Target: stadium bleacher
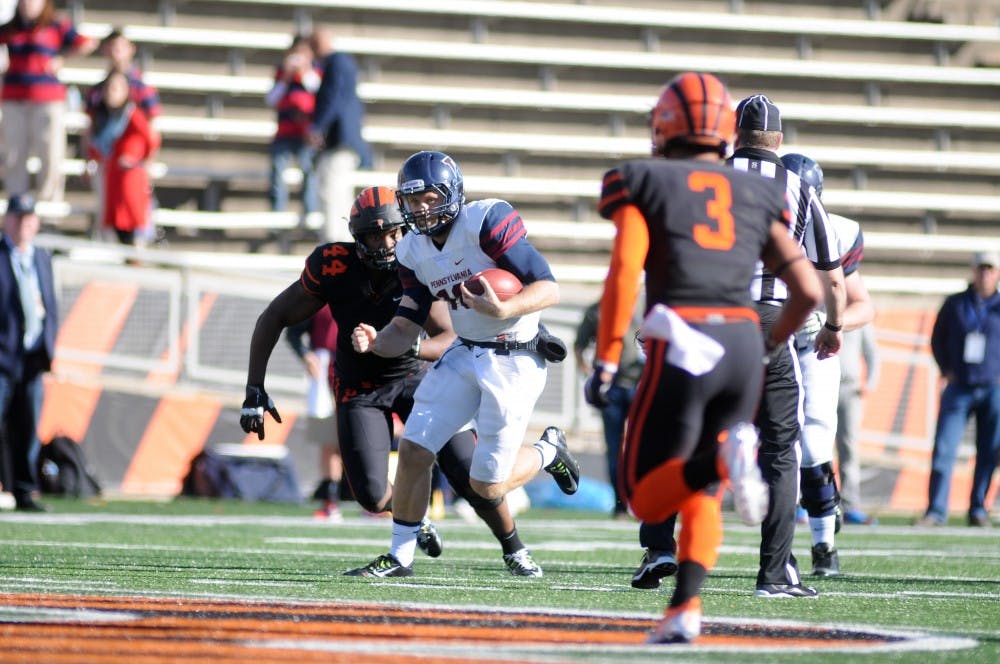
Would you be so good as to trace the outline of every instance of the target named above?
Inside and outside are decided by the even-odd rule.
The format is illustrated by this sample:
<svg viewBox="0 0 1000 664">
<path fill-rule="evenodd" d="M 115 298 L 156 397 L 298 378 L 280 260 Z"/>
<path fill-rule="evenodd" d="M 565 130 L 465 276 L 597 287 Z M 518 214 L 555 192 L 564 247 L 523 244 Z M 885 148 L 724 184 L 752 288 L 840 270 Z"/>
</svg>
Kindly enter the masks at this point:
<svg viewBox="0 0 1000 664">
<path fill-rule="evenodd" d="M 97 37 L 119 24 L 138 45 L 148 81 L 160 89 L 165 113 L 157 122 L 166 139 L 154 169 L 163 225 L 190 233 L 214 228 L 213 242 L 265 223 L 268 229 L 316 228 L 315 221 L 266 215 L 266 144 L 273 126 L 273 114 L 263 103 L 273 66 L 294 32 L 320 22 L 335 29 L 338 47 L 355 55 L 362 69 L 361 93 L 368 103 L 366 136 L 376 149 L 376 171 L 359 174 L 357 185 L 391 182 L 395 164 L 422 146 L 446 149 L 460 161 L 475 194 L 511 198 L 531 220 L 597 223 L 594 202 L 601 173 L 615 160 L 645 153 L 645 114 L 661 83 L 678 69 L 706 69 L 723 75 L 737 96 L 764 90 L 783 108 L 787 150 L 809 153 L 825 166 L 830 209 L 859 219 L 873 232 L 959 235 L 989 232 L 999 204 L 1000 113 L 995 109 L 1000 70 L 983 65 L 1000 42 L 997 24 L 913 21 L 915 10 L 904 2 L 737 3 L 705 0 L 671 4 L 618 0 L 585 3 L 442 0 L 431 5 L 389 0 L 204 0 L 197 2 L 162 0 L 152 13 L 120 0 L 76 0 L 69 5 L 82 30 Z M 61 74 L 66 82 L 82 88 L 100 79 L 102 64 L 98 57 L 73 59 Z M 70 183 L 70 216 L 91 206 L 86 187 L 73 176 Z M 876 271 L 883 250 L 894 256 L 887 269 L 897 267 L 901 254 L 874 247 L 867 258 Z M 66 171 L 80 173 L 82 166 L 70 159 Z M 83 130 L 81 117 L 74 115 L 72 132 Z M 231 215 L 254 212 L 241 221 Z"/>
</svg>

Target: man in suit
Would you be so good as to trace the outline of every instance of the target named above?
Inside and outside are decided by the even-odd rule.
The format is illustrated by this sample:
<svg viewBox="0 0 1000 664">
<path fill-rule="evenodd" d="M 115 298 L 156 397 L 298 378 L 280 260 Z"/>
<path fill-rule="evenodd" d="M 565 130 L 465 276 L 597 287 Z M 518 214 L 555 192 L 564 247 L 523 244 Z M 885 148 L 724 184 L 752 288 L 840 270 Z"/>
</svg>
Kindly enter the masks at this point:
<svg viewBox="0 0 1000 664">
<path fill-rule="evenodd" d="M 53 274 L 50 253 L 32 244 L 40 228 L 40 220 L 35 211 L 35 201 L 29 193 L 10 196 L 4 218 L 3 236 L 0 240 L 0 420 L 4 429 L 5 454 L 9 460 L 13 483 L 12 487 L 17 509 L 27 511 L 45 511 L 45 507 L 34 499 L 33 494 L 37 488 L 36 462 L 40 447 L 37 435 L 37 426 L 43 399 L 42 375 L 50 369 L 55 345 L 58 312 L 55 297 Z"/>
</svg>

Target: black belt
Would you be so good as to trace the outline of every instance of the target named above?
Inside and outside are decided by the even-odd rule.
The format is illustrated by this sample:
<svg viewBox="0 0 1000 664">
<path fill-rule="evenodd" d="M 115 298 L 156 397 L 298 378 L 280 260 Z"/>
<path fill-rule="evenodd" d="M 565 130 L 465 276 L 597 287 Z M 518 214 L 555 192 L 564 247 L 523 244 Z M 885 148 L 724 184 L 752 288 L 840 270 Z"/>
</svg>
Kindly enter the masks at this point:
<svg viewBox="0 0 1000 664">
<path fill-rule="evenodd" d="M 539 324 L 539 333 L 532 339 L 528 341 L 520 341 L 501 339 L 490 341 L 475 341 L 458 337 L 460 343 L 470 349 L 474 347 L 490 349 L 499 355 L 509 355 L 511 351 L 519 351 L 524 350 L 536 352 L 547 361 L 557 363 L 563 361 L 567 355 L 566 345 L 557 337 L 548 332 L 544 325 Z"/>
<path fill-rule="evenodd" d="M 490 349 L 494 350 L 498 355 L 507 355 L 512 351 L 528 350 L 533 351 L 538 351 L 538 336 L 527 342 L 511 340 L 485 341 L 475 341 L 459 337 L 457 338 L 461 344 L 469 348 L 476 347 Z"/>
</svg>

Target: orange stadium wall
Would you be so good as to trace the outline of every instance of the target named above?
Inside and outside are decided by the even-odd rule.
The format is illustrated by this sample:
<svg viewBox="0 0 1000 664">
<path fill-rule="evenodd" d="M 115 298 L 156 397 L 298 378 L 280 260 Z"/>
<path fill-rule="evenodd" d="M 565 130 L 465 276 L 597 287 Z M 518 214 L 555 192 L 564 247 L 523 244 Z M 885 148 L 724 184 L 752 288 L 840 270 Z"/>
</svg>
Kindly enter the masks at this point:
<svg viewBox="0 0 1000 664">
<path fill-rule="evenodd" d="M 217 443 L 257 444 L 257 437 L 244 435 L 238 424 L 239 390 L 223 397 L 171 384 L 177 377 L 151 373 L 144 382 L 156 390 L 121 389 L 116 381 L 106 379 L 100 365 L 59 360 L 46 382 L 46 399 L 39 428 L 43 443 L 62 433 L 80 442 L 106 488 L 126 496 L 177 496 L 193 457 L 207 445 Z M 878 509 L 913 512 L 924 508 L 938 392 L 938 377 L 927 344 L 935 312 L 918 309 L 880 310 L 876 324 L 881 360 L 881 373 L 877 388 L 866 397 L 861 455 L 863 459 L 865 501 Z M 125 318 L 135 287 L 118 284 L 113 298 L 106 290 L 94 298 L 83 288 L 65 317 L 57 345 L 106 352 Z M 266 443 L 287 445 L 304 487 L 316 482 L 316 449 L 306 442 L 304 421 L 286 409 L 283 425 L 268 421 Z M 960 456 L 953 482 L 951 509 L 962 512 L 967 506 L 973 460 L 968 452 Z M 204 320 L 214 305 L 214 298 L 202 298 L 198 315 Z M 84 311 L 90 322 L 86 335 L 77 328 Z M 94 331 L 95 312 L 102 328 Z"/>
</svg>

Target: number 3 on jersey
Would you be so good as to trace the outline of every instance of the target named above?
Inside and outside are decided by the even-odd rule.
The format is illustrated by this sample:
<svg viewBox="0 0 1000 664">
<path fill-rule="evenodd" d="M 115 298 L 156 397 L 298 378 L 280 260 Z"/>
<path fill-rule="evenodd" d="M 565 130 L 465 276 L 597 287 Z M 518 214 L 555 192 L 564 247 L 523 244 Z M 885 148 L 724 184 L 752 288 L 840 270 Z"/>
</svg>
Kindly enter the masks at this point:
<svg viewBox="0 0 1000 664">
<path fill-rule="evenodd" d="M 693 228 L 693 236 L 696 243 L 703 248 L 722 251 L 729 251 L 735 243 L 735 225 L 731 210 L 732 202 L 732 194 L 729 181 L 723 174 L 698 171 L 690 173 L 688 180 L 689 189 L 694 192 L 703 192 L 710 189 L 713 196 L 706 201 L 706 213 L 708 218 L 716 222 L 714 227 L 708 224 L 695 224 Z"/>
</svg>

